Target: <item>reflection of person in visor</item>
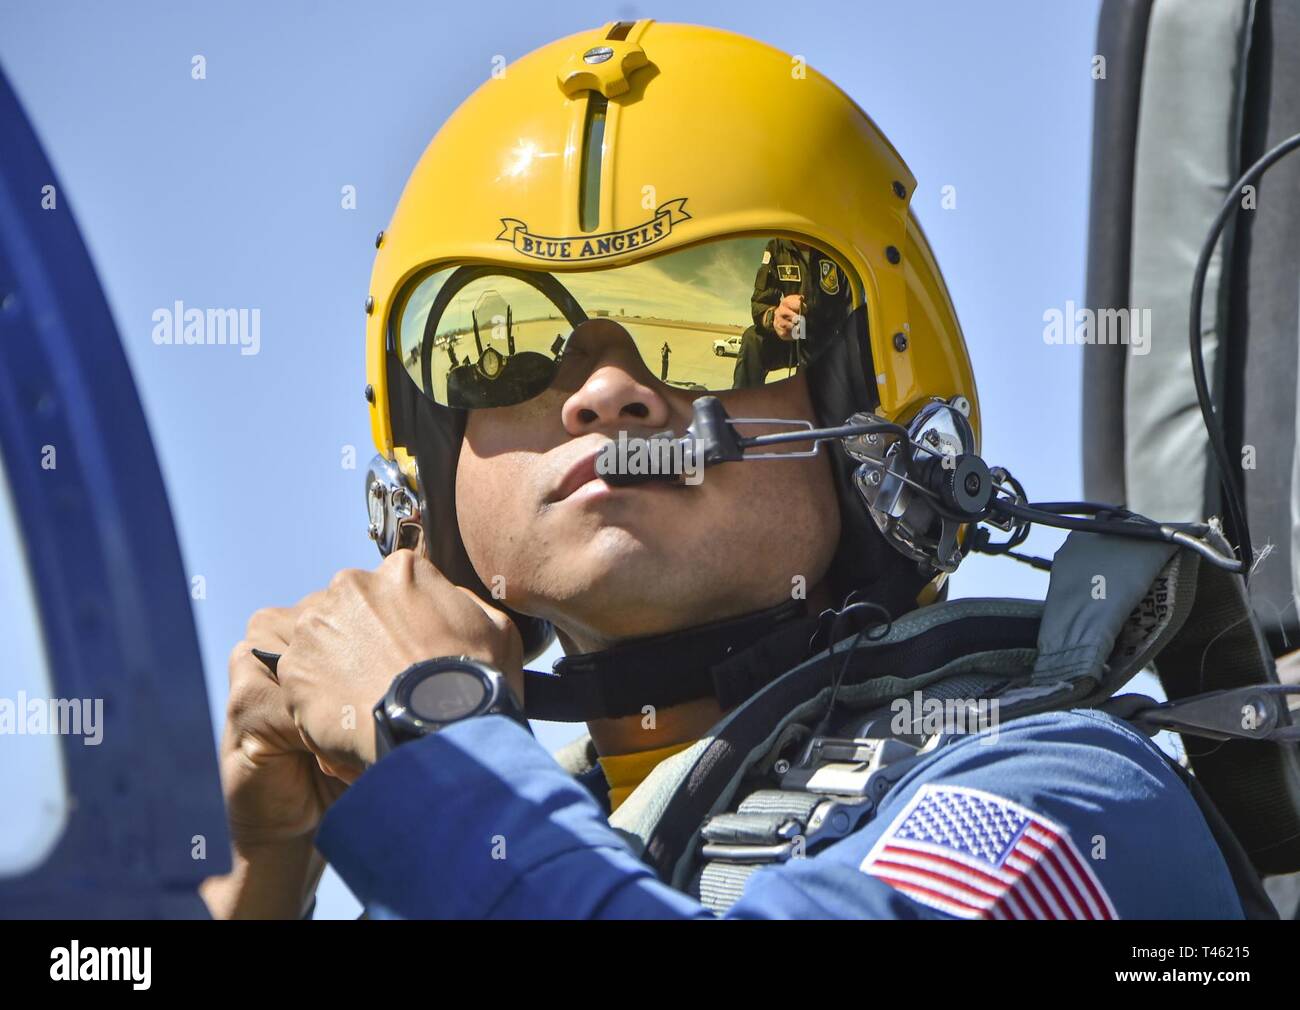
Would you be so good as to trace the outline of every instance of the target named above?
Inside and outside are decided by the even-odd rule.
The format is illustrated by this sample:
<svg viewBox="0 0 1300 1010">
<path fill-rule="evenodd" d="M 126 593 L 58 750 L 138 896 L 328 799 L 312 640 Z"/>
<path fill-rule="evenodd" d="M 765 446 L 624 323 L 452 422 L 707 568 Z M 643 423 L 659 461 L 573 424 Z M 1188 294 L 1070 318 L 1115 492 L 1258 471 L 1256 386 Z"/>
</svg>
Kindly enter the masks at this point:
<svg viewBox="0 0 1300 1010">
<path fill-rule="evenodd" d="M 810 347 L 836 330 L 852 309 L 851 293 L 844 274 L 833 260 L 807 245 L 776 237 L 767 244 L 756 276 L 752 301 L 753 325 L 744 332 L 734 373 L 734 388 L 744 388 L 763 385 L 769 372 L 782 368 L 793 369 L 806 362 Z"/>
</svg>

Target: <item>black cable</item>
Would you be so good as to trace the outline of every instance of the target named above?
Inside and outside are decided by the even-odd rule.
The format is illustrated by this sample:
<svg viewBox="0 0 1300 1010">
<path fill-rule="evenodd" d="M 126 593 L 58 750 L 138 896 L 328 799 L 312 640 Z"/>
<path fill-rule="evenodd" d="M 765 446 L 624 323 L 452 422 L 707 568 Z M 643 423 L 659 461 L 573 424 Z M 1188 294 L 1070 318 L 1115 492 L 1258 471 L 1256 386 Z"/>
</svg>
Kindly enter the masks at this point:
<svg viewBox="0 0 1300 1010">
<path fill-rule="evenodd" d="M 887 609 L 880 604 L 870 601 L 852 601 L 858 590 L 853 590 L 846 599 L 846 605 L 836 613 L 832 621 L 829 633 L 830 640 L 829 647 L 832 653 L 837 640 L 836 631 L 841 621 L 855 609 L 864 608 L 880 612 L 884 617 L 883 630 L 876 634 L 869 634 L 868 631 L 881 625 L 868 625 L 857 630 L 848 648 L 844 650 L 844 660 L 832 683 L 832 691 L 825 714 L 814 729 L 812 737 L 824 735 L 829 731 L 840 686 L 846 674 L 852 657 L 865 635 L 867 641 L 878 641 L 887 636 L 892 628 L 892 617 Z"/>
<path fill-rule="evenodd" d="M 1029 507 L 1044 511 L 1062 514 L 1109 514 L 1121 519 L 1133 519 L 1154 524 L 1154 520 L 1113 504 L 1084 501 L 1069 501 L 1065 502 L 1029 502 Z"/>
<path fill-rule="evenodd" d="M 1004 499 L 994 499 L 990 504 L 991 511 L 1021 519 L 1028 522 L 1061 529 L 1100 533 L 1110 533 L 1115 535 L 1168 542 L 1168 538 L 1159 525 L 1150 521 L 1140 522 L 1112 520 L 1093 517 L 1077 517 L 1039 510 L 1031 506 L 1017 505 Z"/>
<path fill-rule="evenodd" d="M 1026 554 L 1024 554 L 1014 551 L 1006 551 L 1004 555 L 1015 560 L 1028 565 L 1036 569 L 1050 572 L 1052 569 L 1052 560 Z"/>
<path fill-rule="evenodd" d="M 1211 257 L 1227 221 L 1238 206 L 1242 188 L 1253 183 L 1274 163 L 1300 146 L 1300 133 L 1283 141 L 1264 154 L 1232 186 L 1201 249 L 1193 281 L 1189 319 L 1189 341 L 1194 382 L 1199 406 L 1220 474 L 1220 481 L 1233 528 L 1238 537 L 1243 579 L 1248 581 L 1254 557 L 1244 504 L 1234 476 L 1235 469 L 1228 455 L 1225 437 L 1210 397 L 1203 358 L 1201 324 L 1204 287 Z"/>
</svg>

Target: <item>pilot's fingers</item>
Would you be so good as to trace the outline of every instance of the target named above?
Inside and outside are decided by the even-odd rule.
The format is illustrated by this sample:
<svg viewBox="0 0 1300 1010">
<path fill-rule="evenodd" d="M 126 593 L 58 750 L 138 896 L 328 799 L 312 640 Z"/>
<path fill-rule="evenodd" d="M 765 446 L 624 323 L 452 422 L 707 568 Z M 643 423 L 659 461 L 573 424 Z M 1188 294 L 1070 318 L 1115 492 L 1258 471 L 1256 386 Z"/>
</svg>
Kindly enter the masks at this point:
<svg viewBox="0 0 1300 1010">
<path fill-rule="evenodd" d="M 287 650 L 292 638 L 292 631 L 298 618 L 306 607 L 318 601 L 324 591 L 317 591 L 307 595 L 291 607 L 264 607 L 253 613 L 248 622 L 244 638 L 253 647 L 263 651 L 279 654 Z"/>
<path fill-rule="evenodd" d="M 222 750 L 248 750 L 252 742 L 277 753 L 305 750 L 292 716 L 285 703 L 281 687 L 252 653 L 252 643 L 244 639 L 232 651 L 229 663 L 229 691 L 226 714 L 226 724 Z"/>
</svg>

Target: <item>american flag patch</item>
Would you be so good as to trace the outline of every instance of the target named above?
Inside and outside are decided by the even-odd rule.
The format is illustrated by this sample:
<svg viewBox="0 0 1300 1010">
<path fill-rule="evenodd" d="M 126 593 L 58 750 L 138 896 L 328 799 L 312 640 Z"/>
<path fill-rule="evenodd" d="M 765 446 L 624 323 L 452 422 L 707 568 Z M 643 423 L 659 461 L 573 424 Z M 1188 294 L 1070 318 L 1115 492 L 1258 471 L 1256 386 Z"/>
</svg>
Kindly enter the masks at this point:
<svg viewBox="0 0 1300 1010">
<path fill-rule="evenodd" d="M 971 788 L 927 784 L 921 787 L 865 858 L 859 868 L 919 902 L 964 919 L 1118 919 L 1118 914 L 1102 886 L 1063 828 L 1015 803 L 991 793 Z"/>
</svg>

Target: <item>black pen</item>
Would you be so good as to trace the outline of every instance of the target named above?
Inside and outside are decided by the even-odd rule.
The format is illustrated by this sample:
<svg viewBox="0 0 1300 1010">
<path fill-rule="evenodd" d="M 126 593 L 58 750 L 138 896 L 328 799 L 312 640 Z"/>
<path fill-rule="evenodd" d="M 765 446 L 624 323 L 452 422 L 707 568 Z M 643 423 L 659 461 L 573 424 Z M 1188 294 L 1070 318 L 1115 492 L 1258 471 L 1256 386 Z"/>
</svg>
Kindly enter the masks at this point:
<svg viewBox="0 0 1300 1010">
<path fill-rule="evenodd" d="M 281 654 L 275 653 L 253 648 L 251 651 L 254 657 L 259 660 L 278 683 L 277 667 Z"/>
</svg>

